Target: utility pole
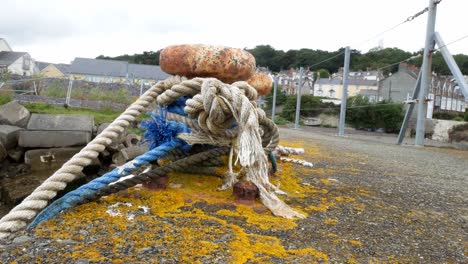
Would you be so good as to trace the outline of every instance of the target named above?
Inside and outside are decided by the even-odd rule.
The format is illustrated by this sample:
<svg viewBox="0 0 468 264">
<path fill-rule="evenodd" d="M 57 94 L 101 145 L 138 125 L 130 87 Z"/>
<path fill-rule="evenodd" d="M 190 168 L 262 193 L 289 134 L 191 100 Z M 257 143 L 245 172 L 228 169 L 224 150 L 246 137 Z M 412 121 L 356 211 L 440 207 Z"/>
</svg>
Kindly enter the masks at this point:
<svg viewBox="0 0 468 264">
<path fill-rule="evenodd" d="M 349 73 L 350 55 L 350 48 L 348 45 L 345 50 L 344 70 L 343 73 L 343 91 L 342 100 L 340 108 L 339 130 L 339 136 L 344 136 L 344 130 L 346 114 L 346 106 L 348 94 L 348 77 Z"/>
<path fill-rule="evenodd" d="M 424 146 L 426 113 L 427 111 L 426 107 L 427 107 L 426 97 L 428 93 L 429 89 L 431 76 L 432 56 L 432 49 L 434 46 L 434 36 L 436 16 L 437 4 L 435 0 L 429 0 L 428 15 L 425 43 L 425 47 L 423 55 L 423 61 L 421 69 L 421 88 L 419 92 L 418 101 L 418 110 L 416 132 L 415 146 Z"/>
<path fill-rule="evenodd" d="M 273 92 L 272 111 L 272 116 L 271 118 L 274 123 L 275 118 L 276 106 L 277 87 L 278 85 L 278 76 L 275 76 L 273 79 L 274 83 Z"/>
<path fill-rule="evenodd" d="M 297 129 L 299 128 L 299 124 L 300 108 L 301 101 L 302 85 L 304 71 L 303 67 L 300 67 L 299 83 L 298 88 L 297 90 L 296 88 L 297 94 L 297 99 L 296 110 L 295 123 L 295 127 L 293 128 Z"/>
<path fill-rule="evenodd" d="M 140 98 L 143 92 L 143 80 L 140 80 Z"/>
<path fill-rule="evenodd" d="M 65 104 L 67 106 L 69 106 L 70 102 L 71 93 L 73 84 L 73 77 L 70 75 L 69 83 L 67 91 L 66 99 Z"/>
</svg>

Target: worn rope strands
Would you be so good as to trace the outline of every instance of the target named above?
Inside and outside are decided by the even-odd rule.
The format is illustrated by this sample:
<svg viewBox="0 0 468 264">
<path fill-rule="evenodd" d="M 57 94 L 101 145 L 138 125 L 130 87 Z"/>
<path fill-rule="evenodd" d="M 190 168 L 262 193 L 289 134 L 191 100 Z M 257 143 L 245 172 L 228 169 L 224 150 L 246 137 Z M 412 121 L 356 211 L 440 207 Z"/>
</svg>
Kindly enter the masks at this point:
<svg viewBox="0 0 468 264">
<path fill-rule="evenodd" d="M 226 84 L 214 78 L 195 78 L 189 80 L 183 77 L 175 76 L 154 85 L 113 122 L 107 128 L 42 184 L 29 196 L 0 220 L 0 238 L 4 238 L 25 227 L 27 222 L 34 218 L 38 212 L 45 208 L 50 200 L 80 173 L 84 166 L 88 165 L 115 138 L 153 101 L 168 111 L 164 118 L 189 129 L 178 129 L 170 142 L 160 142 L 152 147 L 155 151 L 150 151 L 123 166 L 68 194 L 57 201 L 58 207 L 52 203 L 50 211 L 45 210 L 31 226 L 51 217 L 62 210 L 122 189 L 128 188 L 144 181 L 165 175 L 169 172 L 186 169 L 189 165 L 213 166 L 213 159 L 230 151 L 229 174 L 231 178 L 227 185 L 229 187 L 236 182 L 238 173 L 233 171 L 232 162 L 239 162 L 245 172 L 245 179 L 251 181 L 259 188 L 261 201 L 276 215 L 288 218 L 303 217 L 278 198 L 277 193 L 285 194 L 268 181 L 268 154 L 275 168 L 274 152 L 296 154 L 292 149 L 278 146 L 279 134 L 277 126 L 265 115 L 264 111 L 256 107 L 257 91 L 246 82 L 236 82 L 232 84 Z M 119 179 L 141 165 L 146 164 L 151 160 L 158 159 L 166 155 L 173 156 L 172 163 L 121 181 Z M 191 144 L 203 144 L 222 147 L 187 156 L 179 150 L 180 146 L 186 143 Z"/>
<path fill-rule="evenodd" d="M 80 152 L 75 155 L 58 170 L 38 187 L 18 205 L 7 214 L 0 219 L 0 238 L 6 238 L 11 234 L 25 227 L 28 221 L 34 218 L 38 212 L 47 206 L 48 202 L 56 196 L 58 191 L 64 190 L 68 183 L 74 180 L 82 170 L 84 166 L 89 165 L 93 159 L 97 157 L 100 152 L 104 151 L 105 147 L 111 144 L 112 140 L 118 137 L 129 125 L 132 122 L 154 101 L 157 96 L 176 84 L 177 84 L 187 79 L 183 77 L 175 76 L 159 82 L 148 90 L 135 102 L 131 105 L 118 117 L 101 133 L 84 147 Z"/>
</svg>

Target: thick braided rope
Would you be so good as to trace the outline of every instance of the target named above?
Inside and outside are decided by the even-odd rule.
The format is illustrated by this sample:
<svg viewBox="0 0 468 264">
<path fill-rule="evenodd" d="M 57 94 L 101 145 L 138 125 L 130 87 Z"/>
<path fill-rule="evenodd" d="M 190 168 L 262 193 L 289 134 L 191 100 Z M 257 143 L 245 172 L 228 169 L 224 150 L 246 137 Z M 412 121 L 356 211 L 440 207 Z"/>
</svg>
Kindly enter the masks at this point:
<svg viewBox="0 0 468 264">
<path fill-rule="evenodd" d="M 83 198 L 82 203 L 84 203 L 96 200 L 103 196 L 106 196 L 127 189 L 136 185 L 142 183 L 164 176 L 171 172 L 182 170 L 186 169 L 209 160 L 226 154 L 230 149 L 226 147 L 221 147 L 219 148 L 213 149 L 195 154 L 179 160 L 175 161 L 164 166 L 155 168 L 151 171 L 142 173 L 134 177 L 123 180 L 101 188 L 98 192 L 88 195 Z"/>
<path fill-rule="evenodd" d="M 302 154 L 304 153 L 304 149 L 300 148 L 285 147 L 285 146 L 278 145 L 275 150 L 276 154 L 281 155 L 285 155 L 285 156 L 289 155 L 293 155 Z"/>
<path fill-rule="evenodd" d="M 273 214 L 287 218 L 292 218 L 297 217 L 301 218 L 305 217 L 295 211 L 277 197 L 274 192 L 281 192 L 278 188 L 270 183 L 268 177 L 268 165 L 267 158 L 263 150 L 262 141 L 259 130 L 259 113 L 254 105 L 240 88 L 234 85 L 227 85 L 216 79 L 210 78 L 203 80 L 200 93 L 193 96 L 193 98 L 186 101 L 185 112 L 192 118 L 198 118 L 198 125 L 213 135 L 220 135 L 236 121 L 239 128 L 238 136 L 233 143 L 233 148 L 236 150 L 238 161 L 247 170 L 246 179 L 251 181 L 260 189 L 260 198 L 265 206 L 269 208 Z M 228 184 L 223 185 L 224 188 L 236 181 L 233 177 Z"/>
<path fill-rule="evenodd" d="M 313 166 L 313 164 L 309 162 L 302 160 L 292 158 L 280 157 L 280 160 L 284 162 L 289 162 L 301 165 L 303 166 L 312 168 Z"/>
<path fill-rule="evenodd" d="M 82 170 L 84 166 L 86 166 L 104 150 L 107 145 L 111 144 L 112 140 L 122 133 L 126 127 L 140 115 L 150 103 L 154 101 L 157 96 L 169 88 L 187 79 L 175 76 L 159 82 L 147 91 L 135 102 L 131 105 L 118 117 L 101 133 L 84 147 L 80 152 L 75 155 L 58 170 L 38 187 L 25 199 L 0 220 L 0 239 L 8 237 L 11 234 L 25 227 L 28 221 L 35 217 L 38 212 L 47 206 L 49 200 L 56 196 L 57 192 L 63 190 L 69 182 L 73 181 Z"/>
<path fill-rule="evenodd" d="M 98 178 L 86 184 L 81 186 L 77 189 L 66 194 L 52 203 L 38 214 L 29 227 L 32 228 L 41 222 L 49 219 L 60 213 L 63 210 L 74 207 L 82 201 L 84 196 L 86 196 L 96 192 L 100 189 L 115 181 L 146 164 L 158 159 L 165 157 L 170 150 L 177 148 L 185 144 L 182 140 L 176 138 L 168 142 L 163 144 L 139 156 L 123 165 L 118 167 Z M 178 124 L 180 130 L 185 132 L 187 130 L 185 125 Z"/>
</svg>

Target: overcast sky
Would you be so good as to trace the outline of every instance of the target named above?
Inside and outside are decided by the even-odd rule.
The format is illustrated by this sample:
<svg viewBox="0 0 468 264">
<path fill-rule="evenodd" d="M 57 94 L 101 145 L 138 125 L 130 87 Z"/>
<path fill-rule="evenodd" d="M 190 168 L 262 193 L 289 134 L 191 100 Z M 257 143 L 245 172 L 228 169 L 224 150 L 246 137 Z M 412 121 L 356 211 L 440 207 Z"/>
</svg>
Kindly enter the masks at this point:
<svg viewBox="0 0 468 264">
<path fill-rule="evenodd" d="M 427 18 L 427 13 L 410 22 L 403 25 L 384 35 L 365 42 L 379 33 L 394 26 L 427 6 L 429 0 L 318 0 L 257 1 L 253 0 L 215 1 L 202 0 L 184 1 L 150 1 L 86 0 L 74 1 L 52 0 L 31 1 L 21 0 L 0 0 L 0 38 L 6 38 L 14 51 L 28 51 L 35 60 L 59 63 L 69 63 L 76 57 L 93 58 L 101 54 L 111 56 L 156 51 L 169 45 L 191 43 L 213 44 L 241 48 L 252 48 L 257 45 L 268 44 L 276 49 L 287 50 L 304 48 L 334 51 L 347 45 L 364 52 L 382 43 L 384 47 L 397 47 L 411 52 L 423 49 Z M 468 34 L 468 23 L 466 19 L 468 12 L 468 0 L 444 0 L 438 5 L 436 29 L 448 43 Z M 468 54 L 468 38 L 449 46 L 449 50 L 454 54 Z"/>
</svg>

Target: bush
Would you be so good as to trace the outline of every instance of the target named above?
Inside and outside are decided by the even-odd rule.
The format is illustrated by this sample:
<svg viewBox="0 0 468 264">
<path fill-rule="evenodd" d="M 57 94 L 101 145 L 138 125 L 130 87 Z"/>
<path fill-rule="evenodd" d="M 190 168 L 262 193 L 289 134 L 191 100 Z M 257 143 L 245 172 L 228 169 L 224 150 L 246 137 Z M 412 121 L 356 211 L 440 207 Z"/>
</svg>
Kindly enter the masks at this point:
<svg viewBox="0 0 468 264">
<path fill-rule="evenodd" d="M 56 80 L 52 82 L 41 94 L 42 95 L 49 97 L 61 98 L 65 98 L 67 93 L 67 86 L 60 81 L 58 80 Z"/>
<path fill-rule="evenodd" d="M 332 109 L 337 107 L 332 103 L 323 103 L 320 98 L 310 95 L 301 95 L 301 105 L 300 116 L 311 117 L 316 117 L 321 113 L 325 111 L 334 110 Z M 288 96 L 284 105 L 283 111 L 281 114 L 282 117 L 288 120 L 293 121 L 295 118 L 296 107 L 297 101 L 297 96 L 295 95 Z"/>
<path fill-rule="evenodd" d="M 11 92 L 1 91 L 0 92 L 0 105 L 1 105 L 5 104 L 11 101 L 12 99 L 12 94 Z"/>
<path fill-rule="evenodd" d="M 370 129 L 374 130 L 380 128 L 384 128 L 386 132 L 391 133 L 398 132 L 404 117 L 403 110 L 403 106 L 400 104 L 395 104 L 390 101 L 382 101 L 375 104 L 370 103 L 367 97 L 359 95 L 348 98 L 347 103 L 346 118 L 346 122 L 356 129 Z"/>
<path fill-rule="evenodd" d="M 458 116 L 454 118 L 453 117 L 453 121 L 464 121 L 464 118 L 459 116 Z"/>
<path fill-rule="evenodd" d="M 281 93 L 281 88 L 282 87 L 278 86 L 277 91 L 276 102 L 276 106 L 282 105 L 286 102 L 287 96 L 287 95 L 282 92 Z M 270 93 L 265 97 L 265 99 L 267 103 L 267 107 L 270 109 L 272 108 L 273 104 L 273 92 L 274 94 L 273 88 Z"/>
<path fill-rule="evenodd" d="M 459 117 L 464 118 L 464 117 L 463 113 L 456 112 L 452 111 L 439 110 L 439 111 L 433 113 L 433 119 L 449 120 L 453 120 L 457 117 Z"/>
<path fill-rule="evenodd" d="M 458 142 L 463 141 L 468 141 L 468 123 L 464 123 L 464 124 L 457 125 L 451 128 L 448 133 L 450 142 L 454 141 Z"/>
<path fill-rule="evenodd" d="M 465 110 L 464 117 L 464 121 L 468 122 L 468 108 L 466 109 Z"/>
</svg>

